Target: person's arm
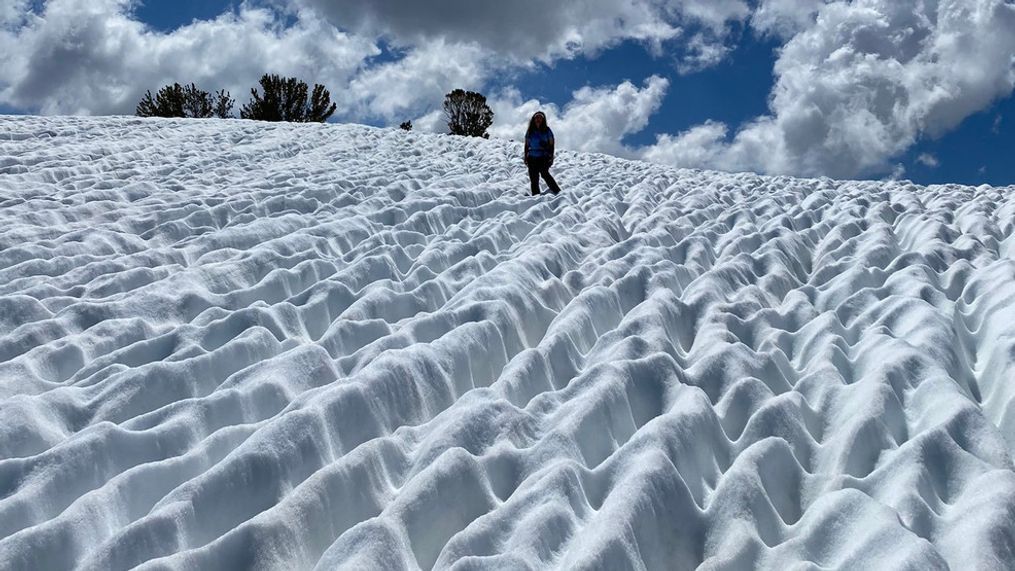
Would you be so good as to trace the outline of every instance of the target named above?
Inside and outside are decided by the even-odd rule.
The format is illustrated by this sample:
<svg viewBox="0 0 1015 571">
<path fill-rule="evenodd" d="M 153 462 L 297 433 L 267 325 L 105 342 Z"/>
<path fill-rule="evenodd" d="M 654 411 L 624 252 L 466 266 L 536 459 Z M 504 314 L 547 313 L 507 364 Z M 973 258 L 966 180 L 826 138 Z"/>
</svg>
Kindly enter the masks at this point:
<svg viewBox="0 0 1015 571">
<path fill-rule="evenodd" d="M 527 163 L 528 165 L 529 145 L 528 137 L 525 138 L 525 139 L 523 155 L 523 159 L 526 165 Z"/>
<path fill-rule="evenodd" d="M 552 131 L 549 136 L 548 146 L 549 156 L 549 164 L 552 165 L 554 161 L 555 151 L 555 142 L 553 134 L 552 135 Z"/>
</svg>

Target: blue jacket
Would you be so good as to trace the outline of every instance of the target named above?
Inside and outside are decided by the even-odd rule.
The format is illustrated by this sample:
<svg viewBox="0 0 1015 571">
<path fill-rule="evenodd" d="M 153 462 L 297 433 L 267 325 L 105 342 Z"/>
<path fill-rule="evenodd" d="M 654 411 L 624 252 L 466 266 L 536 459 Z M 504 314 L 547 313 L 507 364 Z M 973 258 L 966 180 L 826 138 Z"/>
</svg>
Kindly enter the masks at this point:
<svg viewBox="0 0 1015 571">
<path fill-rule="evenodd" d="M 525 145 L 525 156 L 528 158 L 552 158 L 554 154 L 554 136 L 552 131 L 548 128 L 543 131 L 535 130 L 526 138 Z"/>
</svg>

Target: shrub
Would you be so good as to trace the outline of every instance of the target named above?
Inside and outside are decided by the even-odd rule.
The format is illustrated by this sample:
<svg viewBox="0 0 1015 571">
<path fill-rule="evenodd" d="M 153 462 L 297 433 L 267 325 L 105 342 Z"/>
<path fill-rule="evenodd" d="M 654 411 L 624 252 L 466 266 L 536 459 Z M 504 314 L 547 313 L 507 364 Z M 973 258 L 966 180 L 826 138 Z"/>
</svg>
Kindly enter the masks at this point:
<svg viewBox="0 0 1015 571">
<path fill-rule="evenodd" d="M 324 122 L 335 112 L 337 105 L 331 102 L 330 92 L 323 86 L 316 83 L 308 100 L 308 84 L 295 78 L 283 78 L 277 75 L 264 74 L 259 83 L 264 94 L 258 93 L 257 87 L 251 90 L 252 100 L 241 109 L 241 118 L 268 121 L 311 122 Z"/>
<path fill-rule="evenodd" d="M 194 83 L 183 87 L 178 83 L 165 86 L 153 97 L 150 90 L 143 96 L 136 109 L 136 115 L 144 117 L 190 118 L 206 118 L 215 116 L 223 118 L 230 117 L 233 101 L 228 92 L 223 89 L 214 96 L 200 89 Z"/>
<path fill-rule="evenodd" d="M 479 93 L 457 89 L 446 95 L 443 107 L 450 133 L 454 135 L 482 137 L 489 138 L 488 128 L 492 125 L 494 113 L 487 104 L 485 96 Z"/>
<path fill-rule="evenodd" d="M 412 131 L 413 127 L 412 122 L 410 121 L 405 121 L 400 124 L 400 129 L 404 130 L 405 131 Z"/>
</svg>

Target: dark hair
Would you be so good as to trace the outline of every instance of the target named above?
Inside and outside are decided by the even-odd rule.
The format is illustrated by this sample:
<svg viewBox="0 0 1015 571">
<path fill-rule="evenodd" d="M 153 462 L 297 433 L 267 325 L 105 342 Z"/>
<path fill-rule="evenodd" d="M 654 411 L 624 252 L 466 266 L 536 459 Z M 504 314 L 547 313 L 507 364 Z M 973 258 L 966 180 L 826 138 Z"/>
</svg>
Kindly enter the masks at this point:
<svg viewBox="0 0 1015 571">
<path fill-rule="evenodd" d="M 543 120 L 543 126 L 541 130 L 544 132 L 549 129 L 548 123 L 546 119 L 546 115 L 542 111 L 538 111 L 531 117 L 526 133 L 526 139 L 536 130 L 535 124 L 535 120 L 537 116 L 542 116 Z"/>
</svg>

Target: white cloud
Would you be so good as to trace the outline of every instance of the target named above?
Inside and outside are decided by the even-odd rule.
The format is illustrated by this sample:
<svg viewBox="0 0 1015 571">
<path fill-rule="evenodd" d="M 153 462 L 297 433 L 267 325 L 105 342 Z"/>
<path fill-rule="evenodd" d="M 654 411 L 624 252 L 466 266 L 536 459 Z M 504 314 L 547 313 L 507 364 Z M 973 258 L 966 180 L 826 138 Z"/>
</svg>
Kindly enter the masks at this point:
<svg viewBox="0 0 1015 571">
<path fill-rule="evenodd" d="M 19 25 L 0 29 L 0 103 L 48 114 L 102 114 L 131 113 L 141 94 L 167 83 L 193 81 L 209 89 L 228 88 L 241 99 L 264 71 L 293 75 L 331 85 L 335 95 L 367 58 L 380 52 L 374 43 L 342 32 L 315 18 L 301 16 L 293 26 L 282 25 L 273 11 L 243 6 L 237 14 L 227 13 L 213 20 L 199 21 L 169 33 L 154 32 L 130 16 L 130 0 L 49 0 L 40 14 L 22 12 L 26 19 Z"/>
<path fill-rule="evenodd" d="M 428 112 L 424 115 L 418 118 L 413 120 L 414 129 L 421 132 L 434 133 L 447 133 L 447 127 L 442 109 L 435 109 Z"/>
<path fill-rule="evenodd" d="M 751 17 L 751 26 L 756 30 L 764 34 L 770 34 L 788 39 L 812 25 L 818 12 L 827 0 L 762 0 Z"/>
<path fill-rule="evenodd" d="M 716 125 L 675 136 L 661 136 L 655 146 L 642 151 L 645 157 L 655 160 L 672 160 L 674 164 L 701 164 L 728 170 L 751 170 L 769 173 L 845 177 L 889 172 L 892 160 L 923 136 L 936 137 L 956 127 L 963 119 L 1011 93 L 1015 82 L 1015 6 L 1002 0 L 857 0 L 824 4 L 811 24 L 794 35 L 782 49 L 774 70 L 777 78 L 770 100 L 771 115 L 761 117 L 742 127 L 729 141 Z M 701 147 L 689 156 L 688 150 L 693 144 Z"/>
<path fill-rule="evenodd" d="M 729 41 L 732 24 L 748 21 L 752 10 L 743 0 L 713 0 L 709 1 L 689 0 L 670 0 L 670 9 L 676 13 L 679 20 L 698 30 L 685 39 L 680 50 L 677 69 L 682 74 L 693 73 L 716 65 L 725 59 L 733 48 Z"/>
<path fill-rule="evenodd" d="M 743 0 L 670 0 L 665 4 L 668 12 L 679 15 L 683 20 L 697 22 L 712 30 L 718 31 L 724 28 L 730 21 L 742 21 L 748 19 L 751 13 L 751 7 Z"/>
<path fill-rule="evenodd" d="M 401 45 L 418 45 L 437 38 L 453 43 L 471 43 L 517 62 L 525 62 L 535 59 L 547 62 L 580 54 L 592 54 L 625 40 L 643 41 L 659 49 L 663 43 L 681 36 L 685 27 L 706 30 L 710 41 L 721 43 L 726 39 L 725 29 L 730 22 L 745 20 L 751 14 L 746 0 L 573 0 L 567 1 L 517 0 L 510 2 L 494 2 L 470 0 L 443 0 L 439 2 L 421 2 L 417 0 L 294 0 L 298 5 L 311 7 L 325 15 L 336 25 L 370 36 L 382 35 Z"/>
<path fill-rule="evenodd" d="M 721 41 L 717 41 L 709 34 L 702 32 L 694 35 L 688 40 L 685 46 L 685 51 L 678 62 L 677 69 L 683 75 L 697 72 L 714 66 L 723 61 L 732 50 L 732 47 Z"/>
<path fill-rule="evenodd" d="M 491 136 L 519 139 L 525 131 L 532 114 L 539 110 L 545 112 L 561 148 L 608 153 L 620 156 L 634 156 L 634 151 L 622 144 L 625 136 L 645 130 L 652 115 L 658 111 L 666 94 L 669 83 L 664 77 L 652 76 L 640 87 L 626 81 L 614 87 L 585 87 L 574 92 L 571 101 L 562 109 L 552 104 L 543 104 L 533 99 L 523 101 L 517 91 L 512 90 L 490 101 L 496 121 L 491 130 Z"/>
<path fill-rule="evenodd" d="M 2 0 L 0 3 L 0 27 L 7 27 L 16 26 L 22 23 L 28 12 L 29 0 Z"/>
<path fill-rule="evenodd" d="M 717 166 L 714 162 L 715 158 L 714 148 L 726 138 L 728 129 L 723 123 L 710 121 L 692 128 L 675 136 L 666 134 L 662 135 L 657 139 L 657 143 L 643 150 L 643 158 L 653 162 L 676 165 L 689 168 L 713 168 Z"/>
<path fill-rule="evenodd" d="M 916 161 L 930 168 L 937 168 L 941 162 L 937 159 L 934 155 L 927 153 L 922 153 L 917 157 Z"/>
<path fill-rule="evenodd" d="M 728 25 L 750 15 L 745 0 L 588 0 L 546 3 L 528 0 L 529 6 L 450 0 L 438 6 L 403 0 L 334 3 L 315 0 L 275 0 L 270 7 L 246 3 L 212 20 L 198 21 L 166 33 L 151 29 L 133 17 L 134 0 L 50 0 L 43 2 L 7 0 L 0 6 L 0 104 L 47 114 L 130 114 L 143 91 L 174 82 L 195 82 L 207 89 L 228 88 L 241 102 L 264 71 L 293 75 L 328 85 L 339 106 L 339 118 L 396 122 L 408 116 L 424 115 L 439 106 L 444 93 L 454 88 L 481 89 L 491 77 L 532 66 L 535 58 L 552 63 L 554 58 L 593 53 L 623 40 L 642 40 L 661 53 L 663 43 L 682 35 L 685 24 L 696 30 L 683 49 L 686 66 L 701 68 L 715 63 L 724 56 Z M 378 33 L 395 43 L 396 60 L 373 64 L 371 58 L 380 54 Z"/>
<path fill-rule="evenodd" d="M 489 60 L 489 53 L 471 44 L 450 44 L 442 39 L 435 39 L 412 49 L 399 59 L 366 69 L 353 78 L 349 85 L 348 96 L 353 107 L 351 114 L 358 117 L 373 116 L 380 117 L 390 122 L 399 122 L 409 114 L 439 106 L 446 93 L 456 88 L 478 90 L 489 77 L 495 66 Z"/>
</svg>

